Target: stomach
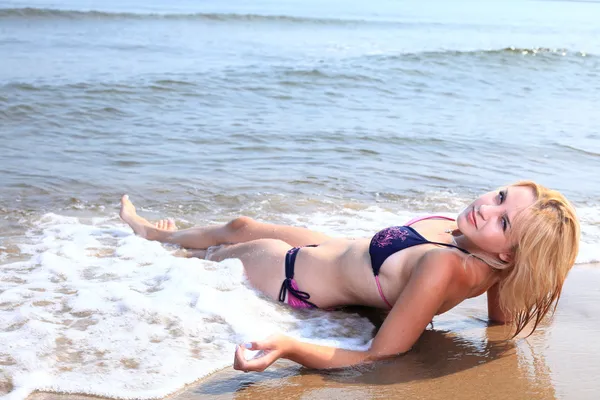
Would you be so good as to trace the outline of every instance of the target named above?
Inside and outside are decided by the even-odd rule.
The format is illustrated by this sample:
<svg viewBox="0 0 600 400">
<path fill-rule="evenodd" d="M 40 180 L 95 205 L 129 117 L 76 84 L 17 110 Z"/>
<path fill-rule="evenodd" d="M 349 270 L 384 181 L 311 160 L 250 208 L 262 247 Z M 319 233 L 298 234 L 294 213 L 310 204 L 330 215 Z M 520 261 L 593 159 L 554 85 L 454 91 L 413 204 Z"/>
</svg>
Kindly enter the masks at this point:
<svg viewBox="0 0 600 400">
<path fill-rule="evenodd" d="M 356 239 L 336 239 L 326 241 L 317 247 L 307 247 L 300 250 L 296 259 L 295 276 L 302 290 L 308 291 L 317 306 L 327 308 L 348 305 L 381 306 L 379 297 L 371 265 L 369 250 L 370 240 L 366 238 Z"/>
<path fill-rule="evenodd" d="M 325 241 L 316 247 L 304 248 L 301 251 L 310 254 L 314 257 L 314 261 L 325 263 L 333 263 L 340 266 L 342 264 L 346 266 L 353 265 L 364 260 L 365 254 L 368 258 L 368 251 L 369 239 L 363 238 L 356 239 L 340 238 L 336 238 Z M 370 257 L 369 262 L 370 265 Z"/>
</svg>

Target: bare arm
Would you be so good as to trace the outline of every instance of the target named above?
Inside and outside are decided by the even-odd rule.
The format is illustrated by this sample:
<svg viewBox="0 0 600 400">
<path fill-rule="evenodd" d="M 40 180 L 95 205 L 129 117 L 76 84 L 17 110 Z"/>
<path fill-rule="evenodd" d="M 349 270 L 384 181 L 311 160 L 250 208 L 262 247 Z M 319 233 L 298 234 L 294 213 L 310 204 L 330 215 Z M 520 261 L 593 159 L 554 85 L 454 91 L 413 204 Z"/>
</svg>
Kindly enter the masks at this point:
<svg viewBox="0 0 600 400">
<path fill-rule="evenodd" d="M 496 283 L 488 289 L 487 294 L 488 314 L 489 320 L 495 322 L 504 324 L 511 321 L 510 315 L 503 311 L 500 306 L 499 297 L 499 285 L 500 284 Z"/>
<path fill-rule="evenodd" d="M 276 336 L 261 342 L 252 343 L 251 349 L 268 351 L 265 356 L 252 360 L 245 360 L 243 347 L 237 348 L 234 368 L 246 371 L 262 371 L 279 358 L 286 358 L 310 368 L 320 369 L 344 367 L 388 358 L 409 351 L 447 298 L 453 270 L 441 252 L 431 251 L 425 255 L 415 269 L 409 281 L 396 302 L 375 338 L 369 350 L 365 351 L 356 351 L 305 343 L 283 336 Z"/>
</svg>

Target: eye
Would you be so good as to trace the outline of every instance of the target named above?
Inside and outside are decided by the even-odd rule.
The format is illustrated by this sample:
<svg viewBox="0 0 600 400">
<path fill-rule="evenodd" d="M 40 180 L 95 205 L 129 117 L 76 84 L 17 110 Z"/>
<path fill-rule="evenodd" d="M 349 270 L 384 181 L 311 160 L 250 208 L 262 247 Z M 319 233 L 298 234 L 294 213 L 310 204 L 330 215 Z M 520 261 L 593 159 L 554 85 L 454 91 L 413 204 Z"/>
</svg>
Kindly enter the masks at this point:
<svg viewBox="0 0 600 400">
<path fill-rule="evenodd" d="M 498 195 L 499 200 L 499 204 L 502 204 L 504 201 L 506 197 L 506 193 L 505 190 L 501 190 Z"/>
<path fill-rule="evenodd" d="M 506 232 L 507 230 L 510 226 L 510 222 L 507 215 L 506 214 L 500 219 L 503 232 Z M 507 195 L 507 189 L 499 191 L 498 196 L 498 204 L 502 204 L 505 202 Z"/>
</svg>

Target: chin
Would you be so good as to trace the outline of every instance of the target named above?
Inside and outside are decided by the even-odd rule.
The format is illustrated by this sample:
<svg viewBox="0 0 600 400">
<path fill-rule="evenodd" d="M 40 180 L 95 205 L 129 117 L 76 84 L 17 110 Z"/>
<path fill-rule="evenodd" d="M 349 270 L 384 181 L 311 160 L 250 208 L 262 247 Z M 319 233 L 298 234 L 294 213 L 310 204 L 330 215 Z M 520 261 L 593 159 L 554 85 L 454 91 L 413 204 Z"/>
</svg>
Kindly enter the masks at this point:
<svg viewBox="0 0 600 400">
<path fill-rule="evenodd" d="M 458 216 L 456 220 L 457 226 L 460 231 L 463 232 L 467 229 L 467 231 L 470 225 L 469 221 L 467 219 L 467 215 L 466 215 L 468 208 L 464 210 L 458 215 Z"/>
</svg>

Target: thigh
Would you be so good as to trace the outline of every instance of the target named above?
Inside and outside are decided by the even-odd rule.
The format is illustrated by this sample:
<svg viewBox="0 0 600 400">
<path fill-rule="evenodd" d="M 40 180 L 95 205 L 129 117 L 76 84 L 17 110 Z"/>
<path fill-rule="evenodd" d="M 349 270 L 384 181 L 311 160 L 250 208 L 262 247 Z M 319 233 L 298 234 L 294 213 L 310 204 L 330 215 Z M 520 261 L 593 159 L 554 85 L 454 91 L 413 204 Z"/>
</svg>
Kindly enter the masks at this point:
<svg viewBox="0 0 600 400">
<path fill-rule="evenodd" d="M 253 220 L 252 222 L 247 224 L 240 232 L 246 240 L 265 239 L 274 239 L 282 241 L 293 247 L 303 247 L 309 245 L 320 244 L 332 238 L 320 232 L 313 231 L 307 228 L 264 223 Z"/>
<path fill-rule="evenodd" d="M 228 258 L 237 258 L 241 260 L 243 264 L 245 273 L 252 286 L 277 301 L 281 286 L 285 278 L 285 258 L 286 252 L 292 247 L 284 241 L 273 239 L 259 239 L 243 243 L 220 246 L 215 250 L 209 248 L 207 258 L 213 261 L 221 261 Z"/>
</svg>

